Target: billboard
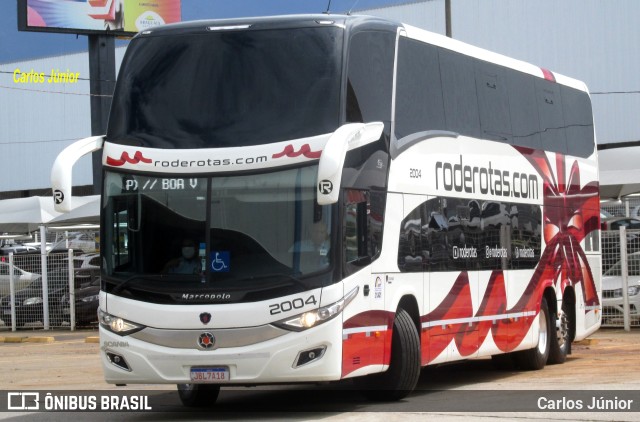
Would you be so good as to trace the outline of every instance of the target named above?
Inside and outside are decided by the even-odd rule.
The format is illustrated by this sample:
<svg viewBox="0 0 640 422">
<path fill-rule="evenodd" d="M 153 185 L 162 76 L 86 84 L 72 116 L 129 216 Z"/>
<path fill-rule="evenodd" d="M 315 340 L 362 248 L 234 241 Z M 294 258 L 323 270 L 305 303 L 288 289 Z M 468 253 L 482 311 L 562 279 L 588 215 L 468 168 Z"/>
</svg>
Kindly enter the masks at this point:
<svg viewBox="0 0 640 422">
<path fill-rule="evenodd" d="M 131 36 L 138 32 L 157 25 L 179 22 L 181 18 L 181 0 L 18 0 L 18 29 L 24 31 L 34 31 L 91 34 L 111 34 L 119 36 Z"/>
</svg>

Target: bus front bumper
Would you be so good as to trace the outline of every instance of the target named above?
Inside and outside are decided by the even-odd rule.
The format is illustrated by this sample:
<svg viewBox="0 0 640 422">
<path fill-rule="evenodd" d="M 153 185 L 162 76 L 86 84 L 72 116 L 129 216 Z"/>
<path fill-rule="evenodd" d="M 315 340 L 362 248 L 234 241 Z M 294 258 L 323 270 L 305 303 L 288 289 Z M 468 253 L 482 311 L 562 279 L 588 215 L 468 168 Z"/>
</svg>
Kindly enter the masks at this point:
<svg viewBox="0 0 640 422">
<path fill-rule="evenodd" d="M 100 327 L 101 356 L 106 382 L 116 384 L 154 383 L 165 384 L 199 383 L 192 380 L 192 367 L 207 371 L 223 371 L 228 379 L 212 381 L 219 384 L 242 385 L 328 381 L 337 380 L 341 378 L 342 352 L 342 322 L 339 317 L 302 332 L 287 332 L 283 335 L 253 344 L 236 347 L 229 347 L 207 350 L 198 345 L 200 335 L 207 332 L 202 330 L 182 330 L 178 333 L 183 336 L 185 331 L 193 334 L 193 346 L 181 348 L 155 344 L 132 336 L 121 336 Z M 177 334 L 176 330 L 165 330 L 170 337 L 172 331 Z"/>
</svg>

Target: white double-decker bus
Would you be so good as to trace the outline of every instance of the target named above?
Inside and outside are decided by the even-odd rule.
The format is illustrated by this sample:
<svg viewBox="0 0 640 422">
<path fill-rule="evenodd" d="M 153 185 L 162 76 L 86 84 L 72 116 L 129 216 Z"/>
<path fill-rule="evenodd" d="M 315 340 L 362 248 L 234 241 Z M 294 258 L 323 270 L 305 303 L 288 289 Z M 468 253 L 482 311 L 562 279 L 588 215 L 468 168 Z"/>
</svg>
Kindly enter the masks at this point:
<svg viewBox="0 0 640 422">
<path fill-rule="evenodd" d="M 104 168 L 101 223 L 102 285 L 99 310 L 102 363 L 108 384 L 155 383 L 176 384 L 183 403 L 195 406 L 214 402 L 221 386 L 333 381 L 351 378 L 371 399 L 396 400 L 414 390 L 422 366 L 490 355 L 501 365 L 508 361 L 525 370 L 565 361 L 573 342 L 591 334 L 600 326 L 600 270 L 598 173 L 590 98 L 584 83 L 416 28 L 372 17 L 317 15 L 191 22 L 144 30 L 131 41 L 119 74 L 106 135 L 82 140 L 65 149 L 54 164 L 52 179 L 58 210 L 71 209 L 71 167 L 81 155 L 102 149 Z"/>
</svg>

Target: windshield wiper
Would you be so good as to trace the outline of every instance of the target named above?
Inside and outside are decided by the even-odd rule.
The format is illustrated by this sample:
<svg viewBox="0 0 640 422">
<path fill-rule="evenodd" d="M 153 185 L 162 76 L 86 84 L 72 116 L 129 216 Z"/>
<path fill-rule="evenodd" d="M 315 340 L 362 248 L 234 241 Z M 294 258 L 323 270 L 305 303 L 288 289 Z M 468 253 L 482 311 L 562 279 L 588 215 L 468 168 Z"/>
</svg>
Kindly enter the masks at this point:
<svg viewBox="0 0 640 422">
<path fill-rule="evenodd" d="M 249 280 L 253 281 L 258 280 L 270 278 L 275 278 L 282 277 L 294 282 L 296 284 L 305 288 L 307 287 L 300 279 L 295 276 L 291 274 L 285 273 L 270 273 L 268 274 L 262 274 L 243 278 L 239 279 L 240 281 Z"/>
<path fill-rule="evenodd" d="M 122 291 L 131 281 L 139 279 L 143 280 L 147 280 L 151 279 L 147 276 L 148 277 L 145 277 L 138 274 L 130 277 L 118 283 L 113 289 L 111 293 L 116 294 Z"/>
</svg>

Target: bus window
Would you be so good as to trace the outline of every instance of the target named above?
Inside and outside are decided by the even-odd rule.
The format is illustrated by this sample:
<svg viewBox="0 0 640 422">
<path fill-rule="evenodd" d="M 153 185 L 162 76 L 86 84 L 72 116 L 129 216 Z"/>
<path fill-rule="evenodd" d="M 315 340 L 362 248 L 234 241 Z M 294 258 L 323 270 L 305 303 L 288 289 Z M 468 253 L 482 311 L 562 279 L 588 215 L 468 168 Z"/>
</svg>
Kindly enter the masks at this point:
<svg viewBox="0 0 640 422">
<path fill-rule="evenodd" d="M 480 121 L 477 98 L 474 63 L 472 59 L 461 54 L 440 48 L 439 54 L 443 91 L 443 96 L 447 129 L 454 132 L 461 133 L 481 139 Z"/>
<path fill-rule="evenodd" d="M 509 107 L 507 87 L 504 75 L 504 68 L 484 61 L 476 60 L 475 65 L 478 100 L 481 127 L 484 139 L 496 140 L 501 142 L 512 143 L 512 132 L 509 111 Z"/>
<path fill-rule="evenodd" d="M 591 105 L 588 94 L 580 91 L 563 86 L 562 85 L 560 91 L 562 95 L 563 112 L 566 129 L 567 144 L 569 155 L 584 157 L 589 157 L 594 151 L 594 134 Z"/>
<path fill-rule="evenodd" d="M 428 263 L 429 253 L 423 253 L 422 240 L 422 225 L 421 210 L 424 206 L 422 205 L 412 210 L 402 222 L 400 230 L 400 238 L 398 252 L 398 265 L 401 272 L 419 272 L 424 270 L 423 266 Z"/>
<path fill-rule="evenodd" d="M 343 227 L 344 239 L 344 253 L 346 265 L 346 271 L 355 270 L 365 263 L 371 262 L 372 250 L 369 233 L 369 210 L 370 204 L 368 191 L 348 189 L 344 192 L 345 199 Z"/>
<path fill-rule="evenodd" d="M 563 115 L 562 98 L 560 94 L 560 85 L 546 80 L 536 79 L 536 92 L 542 144 L 542 149 L 567 154 L 567 149 L 565 133 L 565 124 Z"/>
<path fill-rule="evenodd" d="M 401 37 L 398 46 L 398 61 L 395 116 L 395 134 L 398 139 L 419 132 L 430 130 L 445 130 L 445 121 L 442 97 L 442 89 L 437 48 L 431 45 L 417 41 Z"/>
<path fill-rule="evenodd" d="M 507 77 L 507 88 L 512 131 L 513 131 L 513 144 L 538 149 L 542 148 L 540 137 L 539 127 L 538 112 L 536 102 L 534 77 L 520 72 L 508 72 Z"/>
<path fill-rule="evenodd" d="M 346 120 L 350 122 L 364 122 L 381 121 L 388 124 L 391 117 L 391 105 L 395 48 L 395 34 L 384 32 L 371 31 L 356 33 L 351 40 L 348 67 L 348 82 Z"/>
</svg>

